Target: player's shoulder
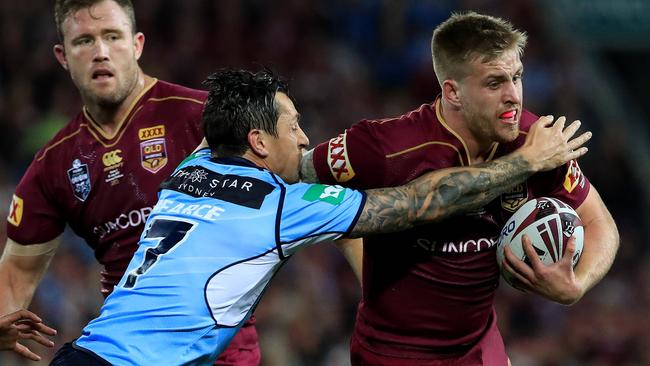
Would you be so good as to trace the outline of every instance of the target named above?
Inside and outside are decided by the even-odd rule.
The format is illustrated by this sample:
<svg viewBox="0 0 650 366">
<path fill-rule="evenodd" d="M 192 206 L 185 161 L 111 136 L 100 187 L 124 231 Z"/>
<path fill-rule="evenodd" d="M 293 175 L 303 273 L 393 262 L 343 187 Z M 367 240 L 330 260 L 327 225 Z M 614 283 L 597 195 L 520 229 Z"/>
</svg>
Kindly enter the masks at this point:
<svg viewBox="0 0 650 366">
<path fill-rule="evenodd" d="M 436 120 L 438 119 L 436 111 L 435 103 L 429 103 L 427 104 L 423 104 L 412 110 L 401 115 L 393 117 L 376 119 L 363 119 L 357 123 L 366 126 L 370 129 L 383 130 L 398 130 L 405 127 L 416 126 L 422 124 L 429 124 L 432 120 Z"/>
<path fill-rule="evenodd" d="M 84 116 L 84 113 L 81 111 L 76 115 L 53 136 L 35 155 L 35 161 L 40 161 L 44 159 L 49 155 L 54 158 L 60 158 L 65 151 L 69 151 L 73 149 L 73 147 L 80 143 L 86 143 L 80 140 L 85 138 L 86 134 L 82 133 L 82 130 L 87 127 L 88 122 Z M 47 154 L 50 152 L 56 149 L 57 154 Z"/>
<path fill-rule="evenodd" d="M 157 80 L 156 83 L 151 90 L 150 98 L 176 98 L 180 100 L 185 100 L 189 102 L 194 102 L 199 104 L 203 104 L 208 95 L 207 91 L 203 90 L 195 89 L 161 80 Z"/>
</svg>

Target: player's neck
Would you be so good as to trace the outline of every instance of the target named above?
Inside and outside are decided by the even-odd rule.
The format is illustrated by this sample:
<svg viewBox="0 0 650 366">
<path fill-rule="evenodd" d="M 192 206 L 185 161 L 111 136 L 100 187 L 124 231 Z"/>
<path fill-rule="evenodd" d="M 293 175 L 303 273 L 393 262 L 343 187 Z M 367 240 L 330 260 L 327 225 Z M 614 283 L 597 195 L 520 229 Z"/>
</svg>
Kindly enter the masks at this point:
<svg viewBox="0 0 650 366">
<path fill-rule="evenodd" d="M 240 157 L 247 159 L 257 166 L 261 168 L 264 168 L 274 173 L 276 173 L 270 168 L 268 161 L 267 163 L 267 158 L 263 158 L 260 156 L 256 154 L 249 149 Z"/>
<path fill-rule="evenodd" d="M 119 128 L 123 120 L 130 111 L 133 104 L 140 96 L 143 90 L 149 86 L 154 80 L 153 78 L 140 72 L 135 86 L 126 98 L 119 104 L 112 106 L 108 106 L 85 102 L 85 109 L 88 114 L 97 125 L 99 127 L 108 135 L 113 135 Z"/>
<path fill-rule="evenodd" d="M 492 141 L 483 141 L 476 136 L 471 130 L 465 118 L 460 111 L 455 109 L 450 105 L 441 100 L 440 107 L 440 112 L 446 124 L 459 136 L 466 146 L 468 154 L 471 159 L 472 164 L 484 162 L 492 149 L 494 142 Z"/>
</svg>

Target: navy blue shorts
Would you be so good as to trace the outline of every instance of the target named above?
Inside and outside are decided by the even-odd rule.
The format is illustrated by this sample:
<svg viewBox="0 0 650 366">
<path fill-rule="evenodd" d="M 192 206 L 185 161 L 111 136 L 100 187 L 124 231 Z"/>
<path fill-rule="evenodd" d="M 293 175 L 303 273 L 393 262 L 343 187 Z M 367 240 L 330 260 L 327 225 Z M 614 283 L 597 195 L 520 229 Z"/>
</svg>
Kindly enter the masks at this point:
<svg viewBox="0 0 650 366">
<path fill-rule="evenodd" d="M 54 358 L 50 364 L 50 366 L 111 366 L 111 364 L 100 357 L 84 349 L 77 348 L 71 343 L 66 343 L 62 348 L 58 350 Z"/>
</svg>

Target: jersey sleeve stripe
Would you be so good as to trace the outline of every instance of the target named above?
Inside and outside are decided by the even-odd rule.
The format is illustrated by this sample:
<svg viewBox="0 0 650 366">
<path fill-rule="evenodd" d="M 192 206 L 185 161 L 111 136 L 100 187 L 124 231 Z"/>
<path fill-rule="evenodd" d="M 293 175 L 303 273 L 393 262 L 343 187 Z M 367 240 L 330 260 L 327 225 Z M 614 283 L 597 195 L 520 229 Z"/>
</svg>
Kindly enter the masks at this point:
<svg viewBox="0 0 650 366">
<path fill-rule="evenodd" d="M 461 152 L 459 151 L 457 147 L 449 143 L 438 141 L 431 141 L 400 151 L 386 155 L 386 159 L 391 158 L 404 154 L 411 152 L 430 145 L 440 145 L 449 147 L 453 149 L 458 155 L 460 163 L 461 161 L 461 166 L 464 166 L 464 161 L 463 161 Z"/>
<path fill-rule="evenodd" d="M 81 124 L 79 128 L 74 132 L 62 138 L 49 146 L 44 150 L 40 156 L 36 158 L 36 161 L 41 161 L 46 155 L 49 151 L 50 150 L 59 145 L 65 141 L 75 136 L 80 133 L 81 129 L 81 127 L 88 126 L 85 124 Z"/>
<path fill-rule="evenodd" d="M 280 231 L 281 225 L 282 212 L 284 204 L 286 192 L 286 187 L 282 183 L 278 181 L 277 177 L 273 173 L 269 173 L 280 189 L 280 196 L 278 201 L 278 205 L 276 213 L 275 230 L 275 237 L 276 247 L 278 251 L 278 254 L 281 260 L 283 260 L 287 257 L 284 254 L 282 247 Z"/>
</svg>

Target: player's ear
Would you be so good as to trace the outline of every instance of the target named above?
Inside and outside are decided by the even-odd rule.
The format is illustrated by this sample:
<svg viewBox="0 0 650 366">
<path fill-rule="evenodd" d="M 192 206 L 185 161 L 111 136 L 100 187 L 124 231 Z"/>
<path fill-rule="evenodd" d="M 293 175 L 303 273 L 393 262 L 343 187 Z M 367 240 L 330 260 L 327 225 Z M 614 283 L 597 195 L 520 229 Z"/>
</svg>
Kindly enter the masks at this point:
<svg viewBox="0 0 650 366">
<path fill-rule="evenodd" d="M 61 44 L 56 44 L 53 48 L 54 55 L 57 60 L 65 70 L 68 70 L 68 66 L 67 61 L 65 55 L 65 49 L 63 45 Z"/>
<path fill-rule="evenodd" d="M 254 154 L 262 158 L 265 158 L 269 156 L 268 148 L 265 137 L 266 137 L 262 130 L 258 129 L 253 129 L 249 131 L 247 136 L 249 147 Z"/>
<path fill-rule="evenodd" d="M 137 32 L 134 36 L 134 45 L 136 60 L 139 60 L 142 54 L 144 46 L 145 41 L 145 37 L 143 33 L 141 32 Z"/>
<path fill-rule="evenodd" d="M 460 86 L 458 82 L 452 79 L 446 79 L 442 84 L 442 96 L 447 102 L 449 104 L 459 109 L 461 108 L 461 97 Z"/>
</svg>

